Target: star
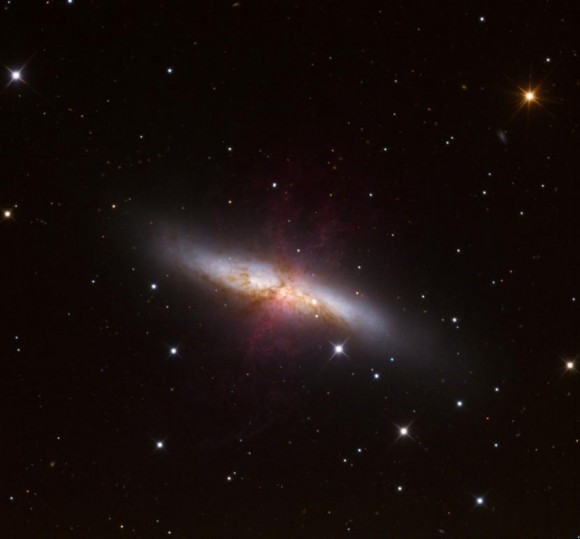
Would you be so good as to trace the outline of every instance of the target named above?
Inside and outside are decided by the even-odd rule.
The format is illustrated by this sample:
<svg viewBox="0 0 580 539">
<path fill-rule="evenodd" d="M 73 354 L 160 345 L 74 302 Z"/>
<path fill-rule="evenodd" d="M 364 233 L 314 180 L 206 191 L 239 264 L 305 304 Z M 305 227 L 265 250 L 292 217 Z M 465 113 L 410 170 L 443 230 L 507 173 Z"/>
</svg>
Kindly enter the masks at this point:
<svg viewBox="0 0 580 539">
<path fill-rule="evenodd" d="M 151 283 L 150 287 L 151 287 L 152 290 L 156 290 L 157 288 L 157 284 L 155 283 Z"/>
<path fill-rule="evenodd" d="M 164 442 L 162 441 L 157 441 L 156 444 L 156 448 L 159 449 L 163 449 L 164 447 Z"/>
<path fill-rule="evenodd" d="M 407 436 L 408 434 L 408 429 L 407 427 L 403 427 L 401 428 L 400 429 L 400 436 Z"/>
<path fill-rule="evenodd" d="M 463 402 L 462 400 L 458 400 L 456 403 L 456 405 L 459 409 L 460 408 L 463 406 Z"/>
<path fill-rule="evenodd" d="M 17 71 L 11 71 L 11 77 L 13 81 L 16 81 L 21 79 L 21 75 L 20 71 L 16 70 Z"/>
<path fill-rule="evenodd" d="M 575 366 L 574 362 L 572 361 L 567 361 L 566 364 L 566 369 L 569 370 L 574 370 Z"/>
<path fill-rule="evenodd" d="M 541 105 L 539 96 L 539 92 L 541 88 L 541 86 L 532 87 L 531 84 L 526 88 L 519 87 L 520 97 L 520 101 L 519 110 L 520 110 L 527 105 L 529 109 L 532 104 Z"/>
<path fill-rule="evenodd" d="M 170 354 L 173 355 L 177 355 L 178 351 L 177 347 L 171 347 L 170 350 Z"/>
<path fill-rule="evenodd" d="M 345 342 L 337 344 L 331 342 L 331 343 L 333 347 L 333 352 L 332 357 L 338 356 L 339 355 L 343 355 L 347 357 L 348 358 L 349 357 L 345 350 Z"/>
<path fill-rule="evenodd" d="M 476 505 L 481 506 L 483 506 L 485 502 L 484 498 L 482 497 L 477 497 L 476 500 Z"/>
</svg>

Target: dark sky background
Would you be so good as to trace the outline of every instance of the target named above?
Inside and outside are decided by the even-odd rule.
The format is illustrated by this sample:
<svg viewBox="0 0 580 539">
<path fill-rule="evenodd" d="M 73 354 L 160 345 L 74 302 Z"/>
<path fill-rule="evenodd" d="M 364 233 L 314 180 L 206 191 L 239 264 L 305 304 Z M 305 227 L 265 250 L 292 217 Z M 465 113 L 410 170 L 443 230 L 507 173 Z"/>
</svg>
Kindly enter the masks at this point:
<svg viewBox="0 0 580 539">
<path fill-rule="evenodd" d="M 0 535 L 6 538 L 341 538 L 580 538 L 578 355 L 580 351 L 578 130 L 580 77 L 578 9 L 574 2 L 256 2 L 0 1 L 0 229 L 2 267 Z M 276 324 L 187 277 L 164 258 L 164 242 L 169 237 L 210 243 L 287 263 L 303 272 L 313 272 L 349 298 L 358 292 L 389 321 L 381 339 L 367 342 L 365 331 L 343 332 L 331 324 L 322 334 L 303 321 Z M 334 354 L 332 344 L 345 341 L 345 354 Z"/>
</svg>

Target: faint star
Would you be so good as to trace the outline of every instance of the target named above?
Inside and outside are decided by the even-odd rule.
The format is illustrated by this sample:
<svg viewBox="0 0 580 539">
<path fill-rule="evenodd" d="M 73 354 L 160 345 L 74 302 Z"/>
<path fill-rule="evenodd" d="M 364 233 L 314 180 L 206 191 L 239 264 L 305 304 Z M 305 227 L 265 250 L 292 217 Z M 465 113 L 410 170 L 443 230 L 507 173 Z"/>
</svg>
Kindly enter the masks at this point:
<svg viewBox="0 0 580 539">
<path fill-rule="evenodd" d="M 398 487 L 397 485 L 397 490 L 398 492 L 402 492 L 403 488 L 400 484 Z"/>
</svg>

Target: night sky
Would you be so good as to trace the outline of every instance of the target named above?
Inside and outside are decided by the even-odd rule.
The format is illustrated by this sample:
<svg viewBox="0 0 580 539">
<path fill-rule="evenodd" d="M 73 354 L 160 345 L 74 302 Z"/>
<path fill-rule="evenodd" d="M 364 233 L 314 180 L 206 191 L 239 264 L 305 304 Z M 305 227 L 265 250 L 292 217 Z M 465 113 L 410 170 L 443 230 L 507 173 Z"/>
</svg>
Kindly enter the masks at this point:
<svg viewBox="0 0 580 539">
<path fill-rule="evenodd" d="M 0 233 L 2 252 L 0 536 L 7 539 L 204 538 L 580 538 L 580 293 L 578 139 L 580 72 L 580 13 L 574 2 L 311 2 L 255 1 L 128 2 L 0 0 Z"/>
</svg>

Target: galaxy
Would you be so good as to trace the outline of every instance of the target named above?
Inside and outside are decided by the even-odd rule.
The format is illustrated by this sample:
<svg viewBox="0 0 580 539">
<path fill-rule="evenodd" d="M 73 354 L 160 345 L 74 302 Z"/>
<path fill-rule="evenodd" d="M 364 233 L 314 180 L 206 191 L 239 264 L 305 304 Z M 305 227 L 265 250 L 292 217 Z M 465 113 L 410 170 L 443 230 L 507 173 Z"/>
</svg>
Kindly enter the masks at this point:
<svg viewBox="0 0 580 539">
<path fill-rule="evenodd" d="M 255 313 L 260 322 L 267 318 L 276 323 L 278 332 L 288 331 L 288 326 L 299 326 L 302 331 L 315 330 L 333 332 L 344 340 L 355 337 L 374 342 L 381 340 L 385 341 L 389 333 L 386 317 L 365 298 L 346 284 L 328 286 L 324 275 L 306 271 L 302 263 L 295 263 L 283 256 L 275 259 L 266 255 L 258 256 L 241 250 L 230 252 L 223 248 L 203 246 L 205 242 L 198 244 L 178 239 L 174 235 L 158 240 L 166 265 L 206 290 L 215 292 L 219 300 L 234 301 L 244 306 L 246 314 Z"/>
<path fill-rule="evenodd" d="M 0 487 L 0 539 L 159 539 L 462 538 L 580 539 L 580 296 L 577 156 L 579 124 L 580 22 L 573 2 L 475 3 L 293 1 L 104 2 L 83 0 L 0 0 L 0 174 L 2 463 Z"/>
</svg>

